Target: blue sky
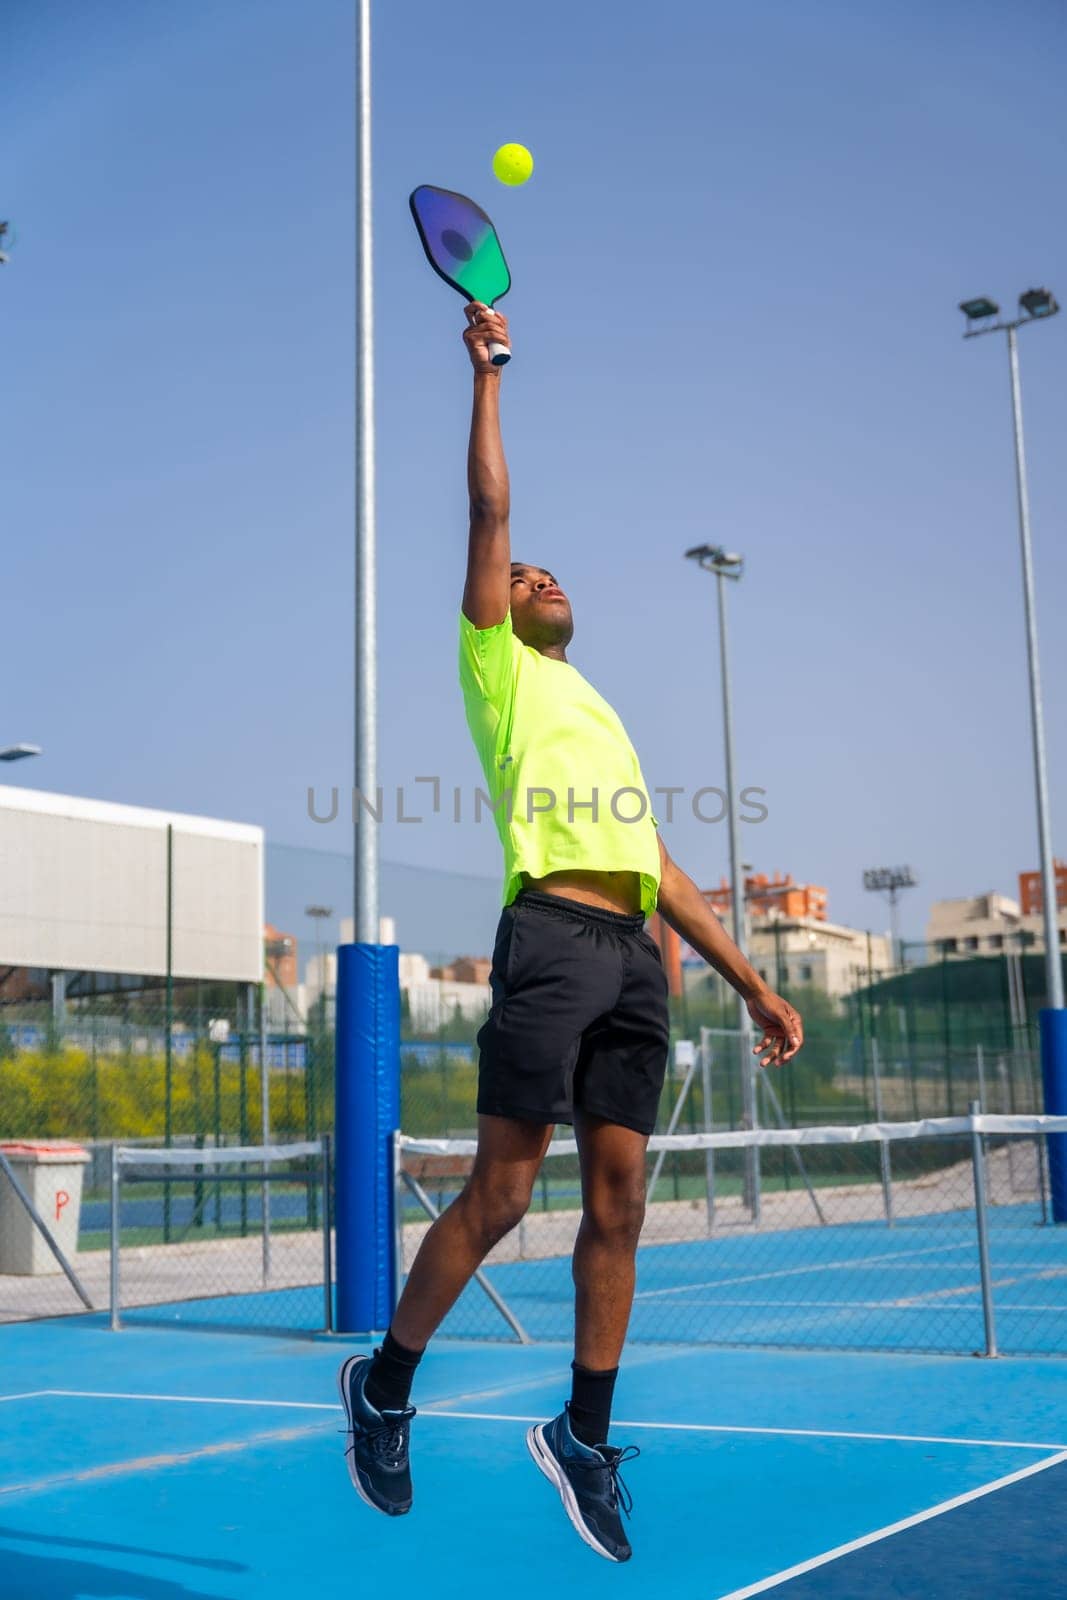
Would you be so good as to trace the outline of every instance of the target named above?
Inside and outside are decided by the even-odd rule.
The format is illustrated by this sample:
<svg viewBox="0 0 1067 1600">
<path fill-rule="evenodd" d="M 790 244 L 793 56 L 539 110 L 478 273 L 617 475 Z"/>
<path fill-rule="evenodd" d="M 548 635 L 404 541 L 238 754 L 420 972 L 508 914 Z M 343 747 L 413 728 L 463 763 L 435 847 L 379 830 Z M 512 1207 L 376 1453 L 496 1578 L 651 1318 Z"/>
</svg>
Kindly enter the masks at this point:
<svg viewBox="0 0 1067 1600">
<path fill-rule="evenodd" d="M 382 781 L 394 786 L 433 773 L 470 795 L 479 779 L 455 679 L 455 620 L 462 580 L 469 387 L 460 304 L 424 265 L 405 205 L 410 188 L 428 180 L 473 193 L 492 209 L 511 262 L 514 357 L 503 395 L 516 555 L 552 567 L 572 596 L 578 629 L 570 658 L 620 709 L 652 785 L 722 783 L 713 582 L 682 560 L 687 545 L 719 540 L 744 552 L 748 569 L 730 601 L 740 782 L 766 788 L 769 820 L 742 832 L 748 860 L 829 886 L 832 917 L 881 928 L 887 915 L 860 887 L 864 866 L 907 860 L 919 874 L 904 930 L 920 933 L 931 898 L 1013 887 L 1036 853 L 1004 338 L 962 343 L 958 299 L 982 291 L 1004 301 L 1046 280 L 1067 300 L 1062 86 L 1067 28 L 1060 5 L 768 3 L 492 7 L 397 0 L 374 7 Z M 45 758 L 4 772 L 6 782 L 263 823 L 271 840 L 341 852 L 349 830 L 308 820 L 305 791 L 351 785 L 354 267 L 353 6 L 333 0 L 136 0 L 97 6 L 9 0 L 4 13 L 0 212 L 18 227 L 17 253 L 0 278 L 5 551 L 0 739 L 41 742 Z M 1064 318 L 1021 335 L 1055 840 L 1067 852 L 1067 571 Z M 497 875 L 493 828 L 431 820 L 382 828 L 388 859 Z M 702 883 L 726 871 L 726 830 L 680 816 L 664 833 L 673 855 Z M 505 191 L 490 174 L 491 151 L 511 138 L 529 144 L 538 165 L 527 187 Z"/>
</svg>

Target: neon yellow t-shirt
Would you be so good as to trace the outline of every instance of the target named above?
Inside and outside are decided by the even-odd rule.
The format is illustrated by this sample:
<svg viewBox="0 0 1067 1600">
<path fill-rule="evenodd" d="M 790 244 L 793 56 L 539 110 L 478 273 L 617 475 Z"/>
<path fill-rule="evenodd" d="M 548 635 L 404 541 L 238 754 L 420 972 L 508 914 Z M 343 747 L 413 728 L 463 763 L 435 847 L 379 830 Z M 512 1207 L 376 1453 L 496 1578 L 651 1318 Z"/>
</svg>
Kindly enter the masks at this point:
<svg viewBox="0 0 1067 1600">
<path fill-rule="evenodd" d="M 509 613 L 500 624 L 479 630 L 461 612 L 459 666 L 467 719 L 481 763 L 505 857 L 504 905 L 509 905 L 522 886 L 522 873 L 538 878 L 561 870 L 632 871 L 640 874 L 642 911 L 648 916 L 655 910 L 660 874 L 657 826 L 636 753 L 616 712 L 571 664 L 544 656 L 515 638 Z"/>
</svg>

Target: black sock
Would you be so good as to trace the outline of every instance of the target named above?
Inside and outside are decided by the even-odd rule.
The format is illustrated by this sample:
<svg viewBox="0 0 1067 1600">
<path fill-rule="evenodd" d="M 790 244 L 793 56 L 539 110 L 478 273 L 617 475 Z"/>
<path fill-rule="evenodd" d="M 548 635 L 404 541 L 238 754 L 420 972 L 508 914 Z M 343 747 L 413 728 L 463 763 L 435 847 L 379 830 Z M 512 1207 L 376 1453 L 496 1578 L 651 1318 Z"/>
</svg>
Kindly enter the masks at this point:
<svg viewBox="0 0 1067 1600">
<path fill-rule="evenodd" d="M 607 1371 L 592 1371 L 572 1362 L 572 1396 L 568 1409 L 572 1432 L 579 1441 L 591 1447 L 607 1442 L 615 1383 L 618 1375 L 618 1367 Z"/>
<path fill-rule="evenodd" d="M 364 1394 L 375 1410 L 400 1410 L 407 1406 L 414 1375 L 423 1353 L 411 1351 L 398 1343 L 387 1330 L 380 1348 L 374 1355 L 371 1368 L 364 1383 Z"/>
</svg>

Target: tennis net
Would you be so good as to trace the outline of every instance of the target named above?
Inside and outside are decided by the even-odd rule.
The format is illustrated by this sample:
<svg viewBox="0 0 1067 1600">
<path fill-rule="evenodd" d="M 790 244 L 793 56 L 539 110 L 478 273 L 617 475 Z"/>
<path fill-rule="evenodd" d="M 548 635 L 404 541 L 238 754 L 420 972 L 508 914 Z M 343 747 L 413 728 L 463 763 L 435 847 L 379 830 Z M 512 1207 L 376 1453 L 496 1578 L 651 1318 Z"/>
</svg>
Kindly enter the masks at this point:
<svg viewBox="0 0 1067 1600">
<path fill-rule="evenodd" d="M 638 1258 L 638 1283 L 630 1332 L 631 1340 L 814 1348 L 1067 1354 L 1067 1226 L 1053 1223 L 1048 1189 L 1047 1138 L 1067 1134 L 1067 1118 L 974 1114 L 915 1122 L 660 1135 L 648 1143 L 646 1213 Z M 567 1340 L 574 1324 L 570 1261 L 581 1216 L 577 1146 L 572 1138 L 550 1143 L 526 1218 L 489 1256 L 481 1277 L 466 1290 L 441 1330 L 456 1337 Z M 402 1278 L 434 1216 L 456 1195 L 471 1170 L 474 1140 L 399 1137 L 397 1141 L 397 1258 Z"/>
<path fill-rule="evenodd" d="M 118 1328 L 123 1315 L 132 1320 L 295 1332 L 332 1327 L 330 1141 L 323 1138 L 294 1144 L 208 1148 L 152 1148 L 113 1146 L 110 1153 L 109 1292 L 111 1327 Z M 162 1242 L 166 1214 L 168 1243 Z"/>
</svg>

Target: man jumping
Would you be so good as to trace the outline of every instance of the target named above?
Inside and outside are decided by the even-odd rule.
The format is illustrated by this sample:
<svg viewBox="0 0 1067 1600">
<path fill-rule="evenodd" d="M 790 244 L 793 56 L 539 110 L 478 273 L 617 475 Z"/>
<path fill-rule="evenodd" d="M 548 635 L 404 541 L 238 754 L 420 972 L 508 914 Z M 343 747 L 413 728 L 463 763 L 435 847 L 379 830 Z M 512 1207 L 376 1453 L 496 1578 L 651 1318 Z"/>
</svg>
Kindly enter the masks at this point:
<svg viewBox="0 0 1067 1600">
<path fill-rule="evenodd" d="M 669 1046 L 667 985 L 659 952 L 643 925 L 654 909 L 741 994 L 762 1035 L 756 1050 L 764 1067 L 789 1061 L 803 1044 L 801 1017 L 766 986 L 728 936 L 691 879 L 671 860 L 659 836 L 637 756 L 615 712 L 566 658 L 574 630 L 570 604 L 550 572 L 510 559 L 509 484 L 499 424 L 500 369 L 490 363 L 489 344 L 511 344 L 506 317 L 472 302 L 463 336 L 475 375 L 469 454 L 470 533 L 460 627 L 460 674 L 468 723 L 483 767 L 504 850 L 505 888 L 490 977 L 492 1007 L 479 1035 L 478 1148 L 467 1184 L 425 1235 L 380 1350 L 347 1359 L 338 1377 L 349 1426 L 347 1457 L 352 1482 L 365 1502 L 394 1517 L 412 1507 L 409 1446 L 411 1382 L 427 1343 L 489 1252 L 522 1219 L 555 1124 L 573 1123 L 581 1170 L 582 1216 L 574 1251 L 575 1341 L 571 1395 L 562 1412 L 526 1435 L 533 1459 L 558 1490 L 570 1521 L 586 1544 L 609 1561 L 624 1562 L 632 1555 L 620 1514 L 629 1504 L 618 1466 L 637 1452 L 607 1444 L 612 1400 L 634 1294 L 636 1252 L 644 1215 L 646 1145 L 656 1120 Z"/>
</svg>

